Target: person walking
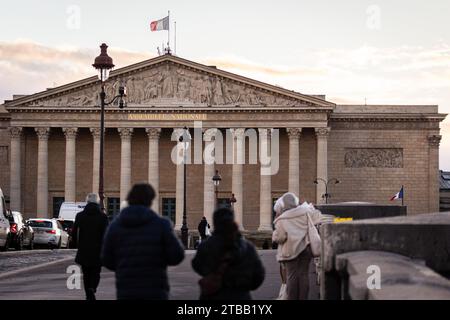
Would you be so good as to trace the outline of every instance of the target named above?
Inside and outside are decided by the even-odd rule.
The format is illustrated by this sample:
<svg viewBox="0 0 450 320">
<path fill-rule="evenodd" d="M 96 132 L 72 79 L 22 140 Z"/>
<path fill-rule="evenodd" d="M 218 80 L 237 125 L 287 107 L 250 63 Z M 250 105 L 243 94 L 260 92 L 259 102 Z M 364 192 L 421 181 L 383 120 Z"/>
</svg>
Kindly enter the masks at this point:
<svg viewBox="0 0 450 320">
<path fill-rule="evenodd" d="M 75 262 L 81 266 L 83 277 L 84 288 L 87 300 L 96 300 L 95 294 L 100 281 L 101 265 L 100 255 L 105 231 L 108 225 L 108 217 L 100 210 L 98 194 L 91 193 L 87 195 L 86 201 L 87 203 L 83 211 L 79 212 L 76 216 L 72 232 L 73 240 L 78 249 L 76 255 Z"/>
<path fill-rule="evenodd" d="M 167 300 L 169 296 L 169 287 L 167 271 L 167 267 L 177 265 L 184 259 L 184 248 L 174 233 L 171 222 L 167 218 L 162 218 L 150 208 L 155 197 L 155 191 L 151 185 L 145 183 L 134 185 L 127 197 L 128 206 L 122 210 L 118 216 L 111 224 L 106 233 L 102 253 L 102 262 L 105 267 L 115 272 L 117 299 L 138 299 Z"/>
<path fill-rule="evenodd" d="M 316 225 L 320 222 L 322 216 L 320 211 L 314 208 L 312 205 L 305 202 L 299 206 L 299 199 L 292 193 L 286 193 L 277 200 L 274 206 L 274 210 L 278 216 L 274 221 L 275 229 L 272 235 L 272 240 L 278 243 L 277 255 L 277 259 L 282 265 L 281 270 L 285 269 L 286 293 L 287 300 L 305 300 L 308 298 L 309 286 L 309 267 L 313 257 L 308 236 L 308 219 L 310 218 L 313 224 Z"/>
<path fill-rule="evenodd" d="M 200 235 L 201 241 L 207 240 L 205 239 L 209 236 L 206 231 L 210 229 L 210 226 L 206 218 L 206 217 L 203 216 L 198 226 L 198 230 Z"/>
<path fill-rule="evenodd" d="M 201 291 L 200 300 L 221 300 L 225 299 L 236 300 L 251 300 L 250 291 L 257 289 L 263 282 L 265 275 L 265 270 L 254 246 L 242 237 L 234 218 L 234 212 L 228 208 L 220 208 L 215 211 L 213 215 L 213 220 L 214 230 L 211 237 L 200 243 L 200 245 L 192 262 L 192 266 L 195 272 L 203 277 L 199 282 Z"/>
</svg>

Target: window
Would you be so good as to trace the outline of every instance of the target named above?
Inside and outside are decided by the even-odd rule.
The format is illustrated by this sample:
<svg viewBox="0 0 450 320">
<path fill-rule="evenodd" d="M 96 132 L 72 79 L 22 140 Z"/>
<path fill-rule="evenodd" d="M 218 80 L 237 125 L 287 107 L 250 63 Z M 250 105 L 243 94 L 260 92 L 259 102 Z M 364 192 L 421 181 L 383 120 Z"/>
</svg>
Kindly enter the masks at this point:
<svg viewBox="0 0 450 320">
<path fill-rule="evenodd" d="M 109 219 L 111 220 L 117 216 L 120 212 L 120 198 L 112 198 L 108 197 L 107 200 L 107 214 Z"/>
<path fill-rule="evenodd" d="M 65 200 L 65 198 L 63 197 L 53 197 L 53 218 L 58 218 L 59 214 L 60 208 L 62 204 Z"/>
<path fill-rule="evenodd" d="M 229 198 L 218 198 L 218 208 L 231 208 L 231 203 Z"/>
<path fill-rule="evenodd" d="M 176 198 L 162 198 L 162 214 L 163 216 L 168 218 L 175 224 L 176 204 Z"/>
</svg>

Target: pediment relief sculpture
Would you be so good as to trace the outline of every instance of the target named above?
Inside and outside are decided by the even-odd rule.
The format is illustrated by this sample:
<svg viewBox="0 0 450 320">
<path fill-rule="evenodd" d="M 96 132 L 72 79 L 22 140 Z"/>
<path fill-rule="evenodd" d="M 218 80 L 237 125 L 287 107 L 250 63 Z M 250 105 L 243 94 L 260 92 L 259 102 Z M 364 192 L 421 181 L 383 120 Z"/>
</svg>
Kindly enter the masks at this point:
<svg viewBox="0 0 450 320">
<path fill-rule="evenodd" d="M 305 106 L 310 105 L 305 101 L 243 84 L 238 82 L 211 74 L 207 74 L 176 66 L 162 65 L 147 70 L 124 76 L 119 75 L 110 79 L 105 85 L 105 89 L 108 99 L 115 96 L 121 83 L 125 84 L 127 88 L 127 95 L 126 100 L 129 106 L 138 105 L 164 105 L 168 106 L 178 104 L 205 106 L 259 106 L 263 107 L 268 105 L 275 106 Z M 99 105 L 100 84 L 98 83 L 87 88 L 53 97 L 31 102 L 30 106 L 67 106 L 82 107 Z"/>
</svg>

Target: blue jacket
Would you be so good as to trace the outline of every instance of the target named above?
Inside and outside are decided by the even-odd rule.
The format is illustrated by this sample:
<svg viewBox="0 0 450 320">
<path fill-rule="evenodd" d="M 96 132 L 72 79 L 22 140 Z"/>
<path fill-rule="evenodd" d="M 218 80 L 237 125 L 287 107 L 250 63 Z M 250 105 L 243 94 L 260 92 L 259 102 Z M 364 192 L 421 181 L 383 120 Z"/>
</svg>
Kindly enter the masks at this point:
<svg viewBox="0 0 450 320">
<path fill-rule="evenodd" d="M 155 212 L 144 206 L 129 206 L 123 210 L 106 231 L 102 252 L 102 261 L 104 266 L 109 269 L 115 271 L 117 295 L 117 299 L 169 299 L 169 286 L 167 272 L 167 266 L 178 265 L 184 258 L 184 249 L 174 233 L 170 221 L 164 218 L 159 217 Z"/>
</svg>

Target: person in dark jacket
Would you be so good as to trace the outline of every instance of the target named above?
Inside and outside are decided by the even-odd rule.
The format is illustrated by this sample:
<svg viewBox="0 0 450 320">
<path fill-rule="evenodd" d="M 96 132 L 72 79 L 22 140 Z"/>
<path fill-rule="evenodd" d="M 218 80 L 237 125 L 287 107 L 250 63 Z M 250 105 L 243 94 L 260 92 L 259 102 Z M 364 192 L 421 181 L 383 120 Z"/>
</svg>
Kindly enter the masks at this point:
<svg viewBox="0 0 450 320">
<path fill-rule="evenodd" d="M 207 295 L 202 292 L 200 296 L 200 300 L 222 300 L 226 299 L 235 300 L 251 300 L 250 291 L 257 289 L 263 282 L 265 275 L 265 270 L 254 246 L 242 237 L 234 220 L 234 213 L 231 209 L 225 208 L 220 208 L 215 211 L 213 217 L 214 231 L 211 237 L 201 243 L 192 262 L 193 269 L 201 276 L 205 277 L 213 273 L 217 273 L 219 269 L 223 271 L 222 279 L 220 287 L 217 292 Z M 227 257 L 227 262 L 225 267 L 223 267 L 223 257 Z"/>
<path fill-rule="evenodd" d="M 206 217 L 202 217 L 202 218 L 198 226 L 198 229 L 200 237 L 202 241 L 206 239 L 207 238 L 206 229 L 211 227 L 210 226 L 207 221 Z"/>
<path fill-rule="evenodd" d="M 83 211 L 79 212 L 76 216 L 72 232 L 74 244 L 78 244 L 78 248 L 75 261 L 82 267 L 84 287 L 87 300 L 95 300 L 95 294 L 100 281 L 101 265 L 100 255 L 105 231 L 108 224 L 107 216 L 100 211 L 98 194 L 92 193 L 87 196 L 87 203 Z"/>
<path fill-rule="evenodd" d="M 148 184 L 135 184 L 127 196 L 128 207 L 124 208 L 111 224 L 106 233 L 102 253 L 102 261 L 104 266 L 109 269 L 115 271 L 117 299 L 156 299 L 167 300 L 169 296 L 169 287 L 167 271 L 167 267 L 181 263 L 184 258 L 184 249 L 174 232 L 170 221 L 161 217 L 150 208 L 155 197 L 155 190 Z"/>
</svg>

